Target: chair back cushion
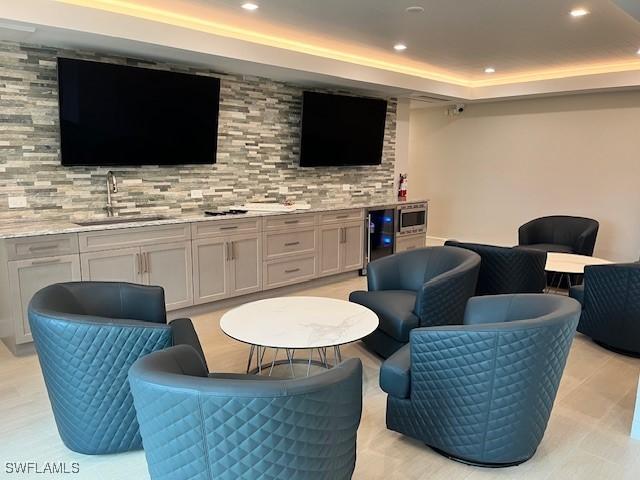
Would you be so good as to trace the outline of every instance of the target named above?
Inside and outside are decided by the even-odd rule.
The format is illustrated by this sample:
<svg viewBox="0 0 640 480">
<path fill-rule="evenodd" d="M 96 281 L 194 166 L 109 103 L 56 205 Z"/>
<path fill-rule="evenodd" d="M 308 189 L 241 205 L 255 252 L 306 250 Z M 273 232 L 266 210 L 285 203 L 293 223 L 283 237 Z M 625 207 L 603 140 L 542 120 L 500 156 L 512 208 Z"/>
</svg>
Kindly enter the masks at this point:
<svg viewBox="0 0 640 480">
<path fill-rule="evenodd" d="M 444 245 L 467 249 L 479 254 L 481 258 L 481 262 L 476 291 L 476 295 L 492 295 L 522 293 L 541 293 L 546 286 L 546 277 L 545 268 L 547 256 L 546 252 L 536 250 L 495 246 L 460 242 L 449 240 Z"/>
<path fill-rule="evenodd" d="M 200 359 L 196 351 L 187 346 L 176 346 L 140 359 L 131 369 L 129 375 L 150 473 L 153 480 L 178 480 L 191 478 L 225 480 L 265 478 L 350 479 L 355 465 L 356 434 L 361 415 L 362 399 L 362 367 L 359 359 L 351 359 L 324 373 L 299 379 L 289 380 L 243 378 L 205 378 L 195 369 L 190 376 L 179 373 L 183 365 L 195 365 Z"/>
<path fill-rule="evenodd" d="M 585 268 L 583 308 L 578 330 L 596 340 L 615 348 L 633 353 L 640 353 L 640 263 L 635 263 L 589 266 Z"/>
<path fill-rule="evenodd" d="M 114 314 L 127 310 L 120 304 L 129 300 L 142 303 L 148 301 L 149 311 L 160 309 L 151 299 L 163 299 L 155 295 L 144 295 L 140 299 L 131 294 L 120 296 L 120 286 L 113 284 L 114 291 L 108 293 L 106 285 L 100 285 L 95 296 L 90 285 L 73 284 L 54 284 L 37 292 L 30 303 L 28 314 L 35 345 L 59 433 L 66 446 L 74 451 L 87 454 L 115 453 L 142 448 L 132 399 L 127 380 L 127 371 L 136 359 L 151 352 L 172 345 L 172 336 L 169 326 L 145 321 L 93 316 L 92 305 L 98 305 L 99 314 L 110 313 Z M 117 305 L 109 307 L 103 302 L 108 297 Z M 141 317 L 150 315 L 142 312 Z"/>
<path fill-rule="evenodd" d="M 596 220 L 583 217 L 558 215 L 538 218 L 531 221 L 523 225 L 519 229 L 519 245 L 538 244 L 550 244 L 563 245 L 571 248 L 574 253 L 582 255 L 592 255 L 595 245 L 599 224 Z"/>
</svg>

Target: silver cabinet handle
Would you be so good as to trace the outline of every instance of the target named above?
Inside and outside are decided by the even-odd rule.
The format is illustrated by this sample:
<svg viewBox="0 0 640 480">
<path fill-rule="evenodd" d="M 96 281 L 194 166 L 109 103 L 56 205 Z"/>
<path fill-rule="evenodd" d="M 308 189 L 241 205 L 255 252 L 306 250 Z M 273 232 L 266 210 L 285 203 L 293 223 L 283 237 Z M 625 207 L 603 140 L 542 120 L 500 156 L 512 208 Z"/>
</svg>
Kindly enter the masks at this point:
<svg viewBox="0 0 640 480">
<path fill-rule="evenodd" d="M 145 262 L 145 273 L 150 273 L 151 268 L 150 261 L 149 252 L 145 252 L 144 254 Z"/>
<path fill-rule="evenodd" d="M 55 258 L 57 259 L 52 259 L 36 261 L 32 261 L 31 265 L 43 265 L 59 263 L 62 260 L 59 258 Z"/>
<path fill-rule="evenodd" d="M 283 222 L 286 224 L 295 224 L 299 222 L 299 220 L 287 220 Z"/>
<path fill-rule="evenodd" d="M 343 214 L 345 215 L 337 215 L 336 218 L 338 219 L 342 219 L 347 218 L 350 216 L 347 214 Z"/>
<path fill-rule="evenodd" d="M 235 242 L 233 241 L 231 242 L 230 243 L 230 253 L 231 253 L 230 257 L 232 257 L 229 259 L 234 260 L 235 258 Z"/>
<path fill-rule="evenodd" d="M 300 268 L 294 268 L 296 269 L 285 270 L 284 273 L 287 274 L 294 273 L 300 271 Z"/>
<path fill-rule="evenodd" d="M 296 242 L 288 242 L 283 245 L 286 247 L 298 245 L 301 243 L 298 241 L 294 241 Z"/>
<path fill-rule="evenodd" d="M 137 274 L 141 274 L 142 272 L 142 265 L 141 254 L 139 253 L 136 254 L 137 273 Z"/>
<path fill-rule="evenodd" d="M 227 226 L 225 227 L 220 227 L 220 230 L 231 230 L 236 229 L 239 227 L 237 226 Z"/>
<path fill-rule="evenodd" d="M 227 261 L 227 263 L 230 259 L 229 250 L 229 244 L 230 243 L 226 242 L 224 244 L 224 251 L 225 261 Z"/>
</svg>

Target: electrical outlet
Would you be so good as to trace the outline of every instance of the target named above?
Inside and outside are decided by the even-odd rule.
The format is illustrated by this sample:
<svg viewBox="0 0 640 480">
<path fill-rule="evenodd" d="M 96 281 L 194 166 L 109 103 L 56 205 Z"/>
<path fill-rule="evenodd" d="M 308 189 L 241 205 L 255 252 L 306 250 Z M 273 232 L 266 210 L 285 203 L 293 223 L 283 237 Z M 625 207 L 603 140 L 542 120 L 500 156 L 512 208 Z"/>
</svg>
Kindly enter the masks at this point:
<svg viewBox="0 0 640 480">
<path fill-rule="evenodd" d="M 27 207 L 27 200 L 25 196 L 9 196 L 8 199 L 8 207 L 11 208 L 23 208 Z"/>
</svg>

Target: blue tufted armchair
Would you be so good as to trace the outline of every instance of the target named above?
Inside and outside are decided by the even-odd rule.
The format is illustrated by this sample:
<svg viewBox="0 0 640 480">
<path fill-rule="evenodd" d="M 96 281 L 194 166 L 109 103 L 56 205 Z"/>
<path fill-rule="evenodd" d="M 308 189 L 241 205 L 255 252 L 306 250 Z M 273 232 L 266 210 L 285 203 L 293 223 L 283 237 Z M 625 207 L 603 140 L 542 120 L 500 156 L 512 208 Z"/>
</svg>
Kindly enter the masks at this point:
<svg viewBox="0 0 640 480">
<path fill-rule="evenodd" d="M 410 334 L 410 343 L 384 362 L 380 372 L 380 386 L 387 394 L 387 428 L 420 440 L 447 457 L 467 463 L 484 466 L 507 466 L 522 463 L 533 455 L 544 434 L 580 315 L 580 304 L 574 300 L 560 295 L 522 294 L 475 297 L 469 300 L 463 325 L 414 329 Z"/>
<path fill-rule="evenodd" d="M 640 356 L 640 263 L 636 263 L 589 266 L 585 268 L 584 281 L 583 285 L 572 287 L 569 295 L 582 303 L 582 313 L 578 327 L 578 331 L 592 338 L 595 342 L 608 349 L 620 353 L 633 356 Z"/>
<path fill-rule="evenodd" d="M 143 448 L 127 378 L 127 371 L 136 359 L 154 351 L 179 343 L 187 343 L 196 348 L 204 362 L 204 356 L 195 331 L 189 319 L 178 319 L 167 326 L 163 288 L 111 282 L 77 282 L 51 285 L 37 292 L 29 303 L 28 316 L 36 349 L 59 433 L 65 445 L 71 450 L 85 454 L 108 454 Z"/>
<path fill-rule="evenodd" d="M 285 380 L 242 374 L 210 374 L 196 351 L 188 346 L 177 346 L 142 357 L 130 369 L 129 376 L 149 470 L 152 480 L 243 480 L 264 479 L 345 480 L 351 478 L 356 461 L 356 436 L 362 410 L 362 366 L 359 359 L 350 359 L 323 373 L 304 378 Z"/>
<path fill-rule="evenodd" d="M 449 240 L 444 245 L 468 249 L 480 255 L 481 262 L 475 295 L 490 295 L 524 293 L 542 293 L 546 286 L 546 275 L 545 268 L 547 257 L 547 252 L 533 249 L 516 248 L 470 243 L 465 243 Z"/>
<path fill-rule="evenodd" d="M 380 322 L 377 330 L 363 340 L 368 347 L 386 359 L 409 341 L 409 333 L 413 328 L 438 325 L 461 324 L 463 318 L 466 302 L 474 293 L 480 265 L 480 258 L 476 253 L 460 248 L 445 246 L 420 249 L 400 253 L 374 261 L 368 265 L 368 291 L 355 291 L 350 294 L 349 300 L 369 308 L 377 314 Z"/>
</svg>

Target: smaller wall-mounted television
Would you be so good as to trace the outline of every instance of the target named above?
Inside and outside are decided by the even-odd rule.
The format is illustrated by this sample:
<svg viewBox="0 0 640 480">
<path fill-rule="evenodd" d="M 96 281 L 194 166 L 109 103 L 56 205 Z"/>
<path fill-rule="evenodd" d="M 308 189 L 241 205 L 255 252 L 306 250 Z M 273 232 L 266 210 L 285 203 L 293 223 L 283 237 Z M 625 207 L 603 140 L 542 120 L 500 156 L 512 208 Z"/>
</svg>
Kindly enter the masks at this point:
<svg viewBox="0 0 640 480">
<path fill-rule="evenodd" d="M 384 138 L 387 104 L 387 100 L 311 92 L 304 92 L 303 97 L 300 166 L 306 167 L 376 165 L 381 163 Z"/>
<path fill-rule="evenodd" d="M 62 164 L 66 166 L 91 166 L 110 165 L 129 166 L 148 165 L 215 164 L 216 158 L 220 79 L 212 77 L 73 59 L 58 58 L 59 103 Z"/>
</svg>

